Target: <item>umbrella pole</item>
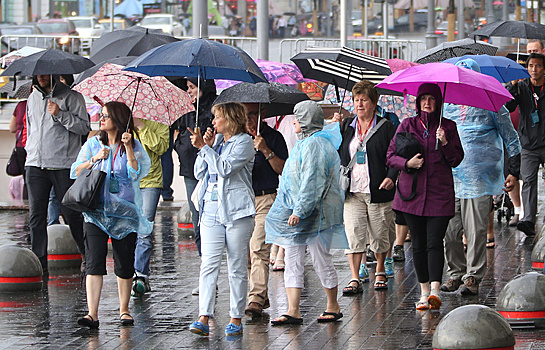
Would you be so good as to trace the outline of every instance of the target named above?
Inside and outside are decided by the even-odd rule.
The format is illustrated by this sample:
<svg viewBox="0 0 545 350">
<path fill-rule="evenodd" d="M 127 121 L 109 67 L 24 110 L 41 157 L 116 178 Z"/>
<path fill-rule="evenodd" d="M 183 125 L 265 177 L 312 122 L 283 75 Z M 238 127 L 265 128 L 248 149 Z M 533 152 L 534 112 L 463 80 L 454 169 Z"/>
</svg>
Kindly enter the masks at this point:
<svg viewBox="0 0 545 350">
<path fill-rule="evenodd" d="M 136 100 L 139 87 L 141 81 L 141 77 L 138 77 L 137 80 L 137 84 L 135 94 L 131 108 L 131 118 L 132 116 L 132 112 L 133 112 Z M 130 124 L 130 117 L 126 127 L 126 132 L 128 132 Z"/>
<path fill-rule="evenodd" d="M 200 67 L 198 67 L 198 76 L 197 85 L 198 89 L 197 91 L 196 110 L 196 118 L 195 123 L 196 121 L 195 128 L 195 132 L 197 132 L 198 125 L 199 109 L 199 103 L 200 87 Z"/>
<path fill-rule="evenodd" d="M 261 116 L 261 103 L 258 103 L 258 113 L 257 130 L 257 134 L 259 137 L 260 133 Z"/>
<path fill-rule="evenodd" d="M 439 124 L 438 128 L 441 128 L 442 124 L 443 112 L 444 109 L 443 106 L 445 102 L 445 97 L 443 97 L 443 103 L 441 107 L 440 115 Z M 436 144 L 435 149 L 436 151 L 439 150 L 439 143 L 440 143 L 439 139 L 436 138 Z M 447 86 L 445 82 L 443 95 L 446 96 L 446 90 Z"/>
</svg>

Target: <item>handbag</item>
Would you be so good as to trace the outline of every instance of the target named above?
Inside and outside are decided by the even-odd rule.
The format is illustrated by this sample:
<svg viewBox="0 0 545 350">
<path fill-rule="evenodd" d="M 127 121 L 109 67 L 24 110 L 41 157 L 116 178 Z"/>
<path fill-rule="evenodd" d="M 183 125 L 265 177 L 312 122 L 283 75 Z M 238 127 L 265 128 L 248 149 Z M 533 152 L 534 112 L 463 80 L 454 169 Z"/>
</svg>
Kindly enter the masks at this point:
<svg viewBox="0 0 545 350">
<path fill-rule="evenodd" d="M 26 158 L 26 151 L 23 147 L 19 147 L 15 146 L 12 151 L 11 155 L 8 161 L 6 168 L 6 173 L 11 176 L 18 176 L 24 174 L 24 169 Z M 25 126 L 23 126 L 16 138 L 16 146 L 19 141 L 22 135 Z"/>
<path fill-rule="evenodd" d="M 396 134 L 395 144 L 397 155 L 408 160 L 414 157 L 418 153 L 423 154 L 423 147 L 415 137 L 414 135 L 409 132 L 400 132 Z M 397 187 L 397 192 L 400 198 L 404 201 L 409 201 L 413 199 L 416 194 L 418 172 L 417 169 L 406 169 L 409 174 L 413 173 L 413 180 L 412 184 L 411 193 L 409 197 L 405 197 L 401 194 L 399 185 Z"/>
<path fill-rule="evenodd" d="M 339 184 L 343 192 L 345 192 L 349 189 L 350 185 L 350 174 L 352 169 L 355 164 L 356 160 L 356 153 L 354 155 L 347 166 L 340 165 L 340 171 Z M 370 130 L 362 142 L 360 146 L 364 146 L 370 138 L 386 121 L 386 119 L 381 119 L 376 125 L 375 127 Z"/>
<path fill-rule="evenodd" d="M 62 200 L 62 205 L 79 212 L 86 212 L 95 210 L 99 204 L 99 200 L 106 176 L 106 172 L 100 169 L 96 168 L 96 164 L 90 169 L 83 168 L 71 187 L 66 192 Z"/>
</svg>

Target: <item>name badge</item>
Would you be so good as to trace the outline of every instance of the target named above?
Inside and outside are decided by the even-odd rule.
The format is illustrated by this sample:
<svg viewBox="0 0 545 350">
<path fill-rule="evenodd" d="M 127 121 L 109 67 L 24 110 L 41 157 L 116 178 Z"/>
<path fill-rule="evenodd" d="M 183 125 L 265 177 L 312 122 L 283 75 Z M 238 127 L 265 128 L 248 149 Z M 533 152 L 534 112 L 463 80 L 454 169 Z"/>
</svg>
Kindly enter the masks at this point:
<svg viewBox="0 0 545 350">
<path fill-rule="evenodd" d="M 539 116 L 537 110 L 535 111 L 533 111 L 530 116 L 531 116 L 531 117 L 533 124 L 532 126 L 535 126 L 538 122 L 539 124 Z"/>
<path fill-rule="evenodd" d="M 358 164 L 365 164 L 366 160 L 366 152 L 364 148 L 363 150 L 361 150 L 357 151 L 356 156 L 357 165 Z"/>
<path fill-rule="evenodd" d="M 118 180 L 114 177 L 111 177 L 110 179 L 109 192 L 112 193 L 118 193 L 119 191 L 119 184 Z"/>
</svg>

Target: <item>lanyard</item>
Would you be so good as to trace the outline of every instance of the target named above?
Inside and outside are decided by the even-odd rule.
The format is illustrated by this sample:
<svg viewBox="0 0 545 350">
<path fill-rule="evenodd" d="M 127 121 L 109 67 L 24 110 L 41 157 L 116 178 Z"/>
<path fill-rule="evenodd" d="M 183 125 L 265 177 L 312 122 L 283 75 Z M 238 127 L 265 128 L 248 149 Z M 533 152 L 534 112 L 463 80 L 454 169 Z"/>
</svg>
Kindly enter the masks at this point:
<svg viewBox="0 0 545 350">
<path fill-rule="evenodd" d="M 540 87 L 539 94 L 536 94 L 535 88 L 536 87 L 531 84 L 530 83 L 533 92 L 533 96 L 535 104 L 536 110 L 538 109 L 538 105 L 539 95 L 540 95 L 543 89 L 543 85 Z"/>
<path fill-rule="evenodd" d="M 429 133 L 427 125 L 423 122 L 421 117 L 420 116 L 418 117 L 420 122 L 424 129 L 425 130 L 423 134 L 423 138 L 427 138 L 429 135 Z"/>
<path fill-rule="evenodd" d="M 113 159 L 111 165 L 111 174 L 113 177 L 113 170 L 115 159 L 117 155 L 120 148 L 121 144 L 118 144 L 116 151 L 114 154 Z"/>
<path fill-rule="evenodd" d="M 361 142 L 362 144 L 364 139 L 371 127 L 375 118 L 373 117 L 369 123 L 365 131 L 362 136 L 362 132 L 359 124 L 359 120 L 357 123 L 358 127 L 358 137 L 361 145 Z"/>
</svg>

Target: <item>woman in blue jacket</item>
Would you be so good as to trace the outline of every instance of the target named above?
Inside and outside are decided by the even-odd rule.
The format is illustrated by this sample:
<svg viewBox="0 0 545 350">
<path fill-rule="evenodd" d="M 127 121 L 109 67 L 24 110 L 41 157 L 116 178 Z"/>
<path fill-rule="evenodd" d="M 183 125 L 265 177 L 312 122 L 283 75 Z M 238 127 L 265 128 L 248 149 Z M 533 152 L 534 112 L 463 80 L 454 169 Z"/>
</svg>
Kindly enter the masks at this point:
<svg viewBox="0 0 545 350">
<path fill-rule="evenodd" d="M 247 295 L 247 270 L 249 241 L 254 227 L 255 208 L 251 173 L 255 156 L 254 143 L 246 128 L 247 121 L 244 106 L 238 103 L 224 103 L 215 105 L 212 109 L 215 117 L 213 121 L 214 130 L 208 128 L 203 138 L 200 131 L 194 132 L 188 128 L 193 146 L 199 149 L 194 171 L 196 179 L 203 185 L 196 189 L 199 205 L 201 232 L 201 248 L 202 258 L 199 285 L 201 289 L 199 295 L 199 319 L 190 325 L 191 332 L 204 336 L 209 334 L 208 322 L 214 311 L 216 285 L 224 248 L 227 249 L 230 291 L 230 322 L 225 329 L 225 335 L 230 336 L 241 335 L 243 331 L 241 321 L 245 310 Z"/>
</svg>

